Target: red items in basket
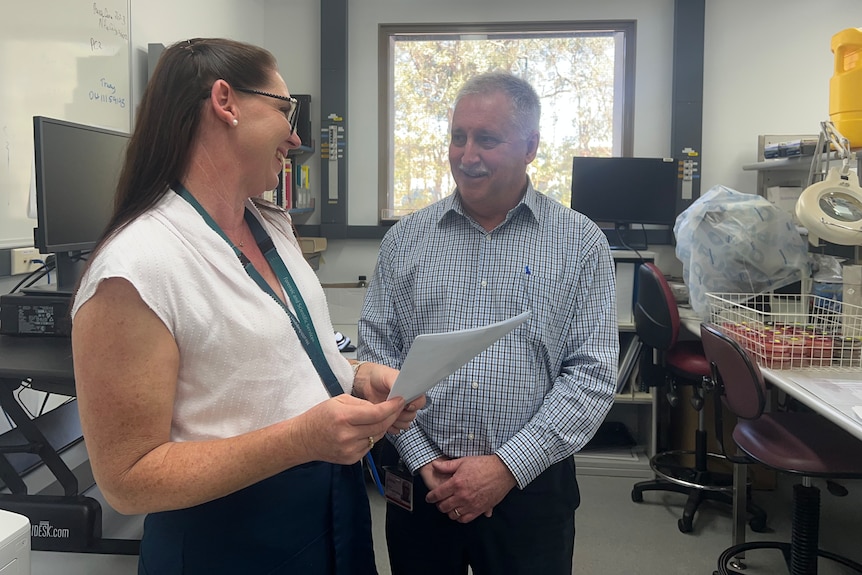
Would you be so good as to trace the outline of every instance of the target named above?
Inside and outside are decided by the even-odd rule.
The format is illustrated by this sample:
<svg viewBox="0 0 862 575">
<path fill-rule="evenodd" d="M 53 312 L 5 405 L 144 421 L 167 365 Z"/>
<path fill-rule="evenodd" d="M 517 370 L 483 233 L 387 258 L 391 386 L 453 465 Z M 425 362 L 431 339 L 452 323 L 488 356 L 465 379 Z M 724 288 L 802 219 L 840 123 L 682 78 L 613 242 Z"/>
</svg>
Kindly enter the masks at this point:
<svg viewBox="0 0 862 575">
<path fill-rule="evenodd" d="M 811 367 L 828 367 L 832 365 L 834 342 L 833 337 L 828 335 L 814 335 L 805 335 L 804 348 L 807 356 L 811 357 Z"/>
<path fill-rule="evenodd" d="M 710 319 L 745 347 L 761 366 L 774 369 L 826 369 L 831 370 L 862 369 L 862 306 L 846 302 L 838 302 L 817 296 L 802 294 L 739 294 L 724 293 L 720 294 L 707 294 L 710 301 Z"/>
<path fill-rule="evenodd" d="M 804 339 L 798 336 L 778 336 L 761 341 L 755 353 L 763 366 L 772 369 L 786 369 L 806 367 L 810 364 L 810 357 L 806 357 L 803 349 Z"/>
</svg>

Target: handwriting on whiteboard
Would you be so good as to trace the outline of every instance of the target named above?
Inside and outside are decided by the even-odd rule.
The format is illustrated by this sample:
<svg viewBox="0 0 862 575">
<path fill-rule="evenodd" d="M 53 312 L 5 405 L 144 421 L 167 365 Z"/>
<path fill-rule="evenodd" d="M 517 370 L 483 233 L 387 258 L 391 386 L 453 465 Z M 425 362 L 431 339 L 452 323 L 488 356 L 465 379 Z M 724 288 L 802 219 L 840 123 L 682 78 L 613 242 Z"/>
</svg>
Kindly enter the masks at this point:
<svg viewBox="0 0 862 575">
<path fill-rule="evenodd" d="M 93 4 L 93 12 L 98 18 L 98 25 L 100 29 L 119 37 L 128 42 L 128 28 L 126 20 L 126 15 L 119 11 L 106 9 L 99 6 L 95 1 Z"/>
</svg>

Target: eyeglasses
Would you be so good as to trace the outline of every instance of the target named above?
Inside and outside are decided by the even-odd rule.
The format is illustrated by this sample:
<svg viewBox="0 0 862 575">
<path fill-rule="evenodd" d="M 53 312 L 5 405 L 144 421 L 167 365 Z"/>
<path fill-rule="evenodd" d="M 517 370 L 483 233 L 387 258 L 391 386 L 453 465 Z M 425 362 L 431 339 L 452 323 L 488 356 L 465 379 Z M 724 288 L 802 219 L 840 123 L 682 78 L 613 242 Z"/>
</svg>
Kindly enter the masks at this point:
<svg viewBox="0 0 862 575">
<path fill-rule="evenodd" d="M 264 96 L 280 100 L 290 104 L 290 108 L 283 113 L 291 126 L 291 134 L 296 133 L 300 103 L 296 98 L 288 97 L 254 89 L 242 88 L 235 87 L 234 89 L 240 92 Z"/>
</svg>

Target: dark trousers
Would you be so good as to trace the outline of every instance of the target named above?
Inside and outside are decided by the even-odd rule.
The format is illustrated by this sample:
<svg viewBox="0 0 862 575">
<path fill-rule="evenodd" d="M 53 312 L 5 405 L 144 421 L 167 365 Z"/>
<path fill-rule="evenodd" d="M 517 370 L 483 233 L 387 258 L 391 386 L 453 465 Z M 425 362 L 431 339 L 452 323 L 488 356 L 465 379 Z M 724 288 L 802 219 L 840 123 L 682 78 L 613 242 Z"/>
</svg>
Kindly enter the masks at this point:
<svg viewBox="0 0 862 575">
<path fill-rule="evenodd" d="M 145 520 L 138 571 L 139 575 L 205 575 L 232 574 L 267 575 L 376 575 L 372 541 L 370 511 L 360 465 L 344 466 L 316 462 L 294 468 L 218 500 L 186 509 L 150 514 Z"/>
<path fill-rule="evenodd" d="M 466 575 L 468 564 L 475 575 L 570 575 L 572 571 L 575 529 L 574 515 L 580 500 L 573 459 L 569 458 L 549 468 L 523 490 L 515 488 L 494 509 L 491 518 L 481 516 L 466 525 L 453 521 L 424 499 L 428 491 L 420 476 L 414 476 L 414 509 L 412 513 L 392 504 L 387 504 L 386 531 L 389 557 L 393 575 Z"/>
</svg>

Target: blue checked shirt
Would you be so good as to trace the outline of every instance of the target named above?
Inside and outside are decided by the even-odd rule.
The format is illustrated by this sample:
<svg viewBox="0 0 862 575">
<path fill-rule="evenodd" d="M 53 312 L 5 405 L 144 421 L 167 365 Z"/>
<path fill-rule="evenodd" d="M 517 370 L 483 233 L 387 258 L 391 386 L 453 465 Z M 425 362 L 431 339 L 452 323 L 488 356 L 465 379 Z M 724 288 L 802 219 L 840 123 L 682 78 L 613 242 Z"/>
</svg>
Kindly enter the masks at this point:
<svg viewBox="0 0 862 575">
<path fill-rule="evenodd" d="M 463 213 L 458 192 L 399 221 L 384 237 L 360 318 L 357 358 L 400 368 L 416 335 L 483 326 L 531 310 L 533 317 L 426 393 L 428 401 L 409 430 L 391 438 L 411 472 L 441 456 L 452 458 L 497 454 L 523 488 L 547 468 L 582 448 L 595 432 L 612 405 L 617 372 L 619 346 L 615 299 L 614 263 L 604 235 L 589 219 L 539 193 L 529 183 L 524 198 L 491 233 Z"/>
</svg>

